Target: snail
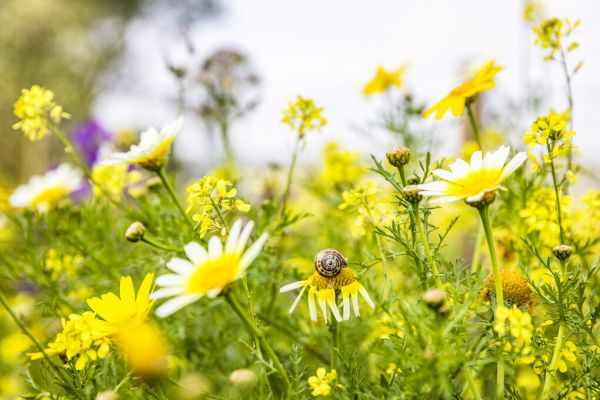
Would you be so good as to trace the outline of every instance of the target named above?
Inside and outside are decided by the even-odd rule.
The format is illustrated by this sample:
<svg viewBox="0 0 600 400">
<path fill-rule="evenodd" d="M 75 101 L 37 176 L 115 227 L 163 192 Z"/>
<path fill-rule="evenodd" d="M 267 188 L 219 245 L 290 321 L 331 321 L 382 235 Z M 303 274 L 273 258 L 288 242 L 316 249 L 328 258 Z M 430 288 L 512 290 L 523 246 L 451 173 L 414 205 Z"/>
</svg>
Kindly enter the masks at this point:
<svg viewBox="0 0 600 400">
<path fill-rule="evenodd" d="M 332 249 L 325 249 L 318 252 L 316 256 L 314 261 L 315 269 L 318 273 L 320 275 L 326 278 L 331 278 L 339 275 L 343 268 L 347 267 L 347 263 L 345 257 L 341 253 L 336 250 Z"/>
</svg>

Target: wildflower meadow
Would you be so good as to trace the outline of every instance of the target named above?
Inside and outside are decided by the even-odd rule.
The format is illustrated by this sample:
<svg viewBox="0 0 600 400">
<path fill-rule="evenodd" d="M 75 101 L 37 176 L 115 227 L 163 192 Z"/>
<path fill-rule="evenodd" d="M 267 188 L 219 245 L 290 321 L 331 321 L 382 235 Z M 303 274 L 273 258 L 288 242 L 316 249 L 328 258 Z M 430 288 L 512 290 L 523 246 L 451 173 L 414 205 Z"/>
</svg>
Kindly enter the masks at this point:
<svg viewBox="0 0 600 400">
<path fill-rule="evenodd" d="M 66 107 L 60 91 L 36 81 L 13 93 L 12 120 L 2 126 L 2 136 L 20 136 L 31 153 L 44 144 L 55 147 L 58 161 L 44 166 L 44 171 L 0 187 L 0 399 L 311 399 L 600 399 L 600 185 L 600 172 L 582 163 L 572 85 L 585 65 L 580 60 L 578 34 L 586 22 L 541 16 L 535 3 L 526 2 L 523 19 L 531 36 L 530 53 L 558 74 L 561 97 L 557 104 L 537 103 L 528 106 L 536 115 L 525 120 L 502 105 L 482 101 L 496 96 L 498 80 L 514 66 L 488 59 L 465 71 L 452 88 L 438 84 L 439 98 L 426 99 L 406 86 L 410 62 L 391 68 L 376 66 L 356 87 L 366 101 L 377 102 L 380 112 L 370 117 L 397 144 L 374 154 L 347 149 L 342 142 L 328 141 L 315 161 L 308 158 L 305 149 L 310 140 L 328 135 L 328 109 L 309 93 L 300 93 L 279 106 L 279 134 L 288 136 L 291 144 L 283 165 L 246 166 L 236 155 L 234 128 L 255 111 L 257 79 L 241 53 L 222 49 L 205 59 L 193 87 L 206 94 L 203 106 L 192 109 L 184 105 L 161 125 L 136 131 L 109 132 L 99 120 L 89 120 Z M 182 130 L 195 119 L 216 131 L 215 140 L 222 144 L 223 158 L 206 170 L 183 170 L 176 145 Z M 442 119 L 462 125 L 466 136 L 456 152 L 445 148 Z M 184 71 L 173 67 L 170 72 L 184 86 Z"/>
</svg>

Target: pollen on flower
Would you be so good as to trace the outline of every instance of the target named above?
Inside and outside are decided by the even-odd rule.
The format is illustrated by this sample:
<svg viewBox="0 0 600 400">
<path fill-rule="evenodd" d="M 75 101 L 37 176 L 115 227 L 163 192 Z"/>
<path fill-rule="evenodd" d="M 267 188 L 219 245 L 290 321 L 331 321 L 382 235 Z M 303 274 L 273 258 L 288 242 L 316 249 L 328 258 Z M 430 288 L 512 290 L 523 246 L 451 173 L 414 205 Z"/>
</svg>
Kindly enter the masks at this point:
<svg viewBox="0 0 600 400">
<path fill-rule="evenodd" d="M 525 307 L 531 309 L 535 303 L 535 296 L 528 282 L 521 273 L 504 269 L 500 273 L 503 293 L 505 302 L 520 308 Z M 484 288 L 482 292 L 482 296 L 489 300 L 495 299 L 494 290 L 494 279 L 493 274 L 489 274 L 484 283 Z"/>
<path fill-rule="evenodd" d="M 318 272 L 314 272 L 310 279 L 310 284 L 315 287 L 319 290 L 326 289 L 332 289 L 336 291 L 340 291 L 342 287 L 349 285 L 356 281 L 356 275 L 351 269 L 347 268 L 343 268 L 338 275 L 331 277 L 325 277 L 321 276 Z"/>
</svg>

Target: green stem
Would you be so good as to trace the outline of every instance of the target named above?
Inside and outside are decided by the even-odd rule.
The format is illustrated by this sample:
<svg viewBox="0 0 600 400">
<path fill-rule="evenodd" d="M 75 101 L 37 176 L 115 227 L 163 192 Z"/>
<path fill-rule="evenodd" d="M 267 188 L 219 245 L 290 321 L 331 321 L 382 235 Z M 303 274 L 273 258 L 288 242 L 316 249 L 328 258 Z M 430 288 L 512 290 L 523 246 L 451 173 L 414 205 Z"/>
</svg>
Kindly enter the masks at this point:
<svg viewBox="0 0 600 400">
<path fill-rule="evenodd" d="M 231 292 L 230 292 L 225 295 L 226 300 L 242 321 L 251 335 L 258 340 L 265 351 L 273 363 L 275 368 L 279 373 L 284 382 L 287 390 L 290 386 L 290 382 L 287 374 L 277 355 L 275 353 L 266 339 L 263 332 L 254 324 L 252 319 L 242 307 Z"/>
<path fill-rule="evenodd" d="M 338 348 L 338 324 L 333 315 L 330 320 L 329 330 L 330 336 L 330 370 L 335 370 L 337 363 L 337 354 L 336 352 Z"/>
<path fill-rule="evenodd" d="M 173 187 L 170 182 L 170 181 L 166 175 L 165 166 L 159 168 L 156 172 L 169 195 L 177 207 L 183 218 L 193 230 L 193 224 L 176 195 Z"/>
<path fill-rule="evenodd" d="M 209 196 L 210 201 L 213 208 L 217 213 L 218 216 L 226 230 L 227 234 L 229 234 L 229 229 L 230 231 L 229 225 L 225 219 L 224 216 L 219 208 L 214 201 L 212 197 L 213 196 Z"/>
<path fill-rule="evenodd" d="M 555 167 L 554 163 L 552 158 L 550 158 L 550 163 L 552 176 L 555 195 L 556 206 L 557 212 L 557 216 L 559 228 L 559 236 L 560 244 L 565 244 L 565 235 L 562 223 L 562 215 L 560 199 L 560 189 Z M 549 143 L 547 146 L 549 154 L 552 154 L 552 148 Z"/>
<path fill-rule="evenodd" d="M 504 399 L 504 378 L 505 374 L 504 369 L 504 359 L 503 361 L 502 356 L 500 353 L 500 359 L 498 360 L 497 367 L 496 393 L 496 400 L 500 400 Z"/>
<path fill-rule="evenodd" d="M 415 210 L 417 215 L 416 222 L 416 226 L 427 257 L 431 268 L 433 277 L 435 284 L 438 288 L 442 288 L 442 284 L 436 261 L 432 254 L 429 244 L 427 236 L 424 229 L 423 224 L 419 216 L 418 209 L 419 211 L 418 204 L 415 204 Z"/>
<path fill-rule="evenodd" d="M 489 207 L 486 206 L 477 210 L 480 214 L 484 230 L 492 264 L 495 287 L 496 301 L 497 306 L 503 306 L 504 304 L 503 294 L 501 281 L 500 270 L 498 262 L 496 250 L 489 213 Z"/>
<path fill-rule="evenodd" d="M 479 150 L 482 150 L 482 145 L 480 137 L 480 132 L 473 112 L 472 107 L 470 102 L 467 102 L 466 106 L 469 119 L 475 139 L 476 142 L 479 148 Z"/>
<path fill-rule="evenodd" d="M 550 390 L 551 380 L 551 373 L 556 370 L 558 362 L 560 358 L 560 353 L 565 332 L 565 326 L 561 323 L 559 327 L 556 343 L 550 365 L 546 373 L 542 393 L 542 399 L 548 398 L 548 391 Z"/>
<path fill-rule="evenodd" d="M 417 239 L 416 234 L 416 229 L 415 231 L 416 224 L 415 220 L 418 216 L 413 208 L 409 209 L 409 213 L 411 236 L 413 248 L 416 248 Z M 407 180 L 405 175 L 404 166 L 400 166 L 396 168 L 398 169 L 403 187 L 407 187 Z M 422 274 L 423 270 L 421 263 L 421 260 L 417 257 L 415 257 L 415 261 L 418 269 Z"/>
<path fill-rule="evenodd" d="M 569 72 L 565 53 L 561 45 L 560 50 L 561 59 L 560 63 L 562 67 L 567 89 L 567 97 L 569 108 L 570 113 L 569 124 L 569 129 L 573 131 L 573 98 L 572 89 L 571 76 Z M 567 169 L 571 171 L 573 158 L 572 150 L 572 146 L 569 146 L 567 157 Z"/>
<path fill-rule="evenodd" d="M 291 162 L 290 161 L 290 166 L 288 172 L 285 190 L 282 200 L 281 216 L 284 218 L 285 214 L 293 180 L 293 176 L 297 160 L 299 149 L 301 139 L 299 134 L 294 145 Z"/>
<path fill-rule="evenodd" d="M 484 233 L 483 226 L 479 225 L 475 241 L 473 254 L 472 261 L 472 271 L 477 274 L 479 271 L 480 262 L 482 246 L 482 242 Z"/>
<path fill-rule="evenodd" d="M 481 400 L 481 394 L 480 396 L 479 390 L 473 377 L 473 372 L 471 368 L 465 368 L 465 375 L 467 382 L 468 385 L 472 395 L 473 395 L 474 400 Z"/>
<path fill-rule="evenodd" d="M 151 246 L 161 250 L 172 252 L 181 252 L 181 249 L 179 249 L 161 244 L 151 239 L 146 236 L 139 240 Z"/>
</svg>

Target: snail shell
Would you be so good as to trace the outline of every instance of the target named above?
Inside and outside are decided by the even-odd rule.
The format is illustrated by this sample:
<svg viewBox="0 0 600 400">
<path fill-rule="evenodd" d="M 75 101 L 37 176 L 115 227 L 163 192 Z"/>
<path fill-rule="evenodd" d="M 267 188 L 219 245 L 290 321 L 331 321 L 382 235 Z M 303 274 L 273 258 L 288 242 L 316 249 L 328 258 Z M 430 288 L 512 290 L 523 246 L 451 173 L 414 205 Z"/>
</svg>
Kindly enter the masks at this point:
<svg viewBox="0 0 600 400">
<path fill-rule="evenodd" d="M 326 278 L 331 278 L 337 276 L 341 272 L 343 268 L 347 267 L 346 259 L 341 253 L 336 250 L 332 249 L 325 249 L 318 252 L 316 256 L 314 261 L 315 269 L 320 275 Z"/>
</svg>

